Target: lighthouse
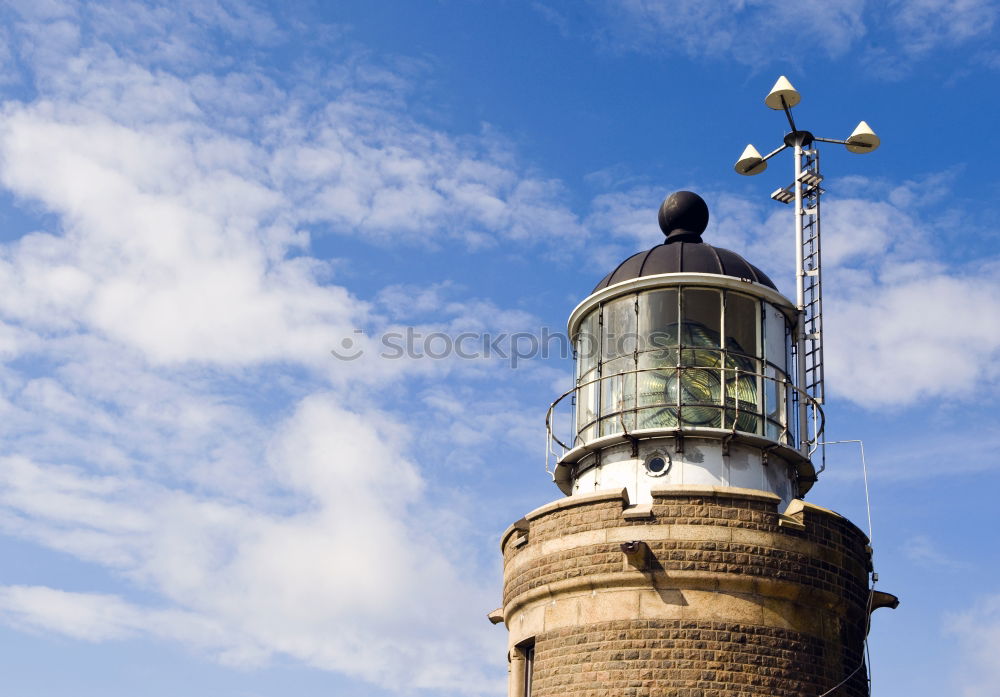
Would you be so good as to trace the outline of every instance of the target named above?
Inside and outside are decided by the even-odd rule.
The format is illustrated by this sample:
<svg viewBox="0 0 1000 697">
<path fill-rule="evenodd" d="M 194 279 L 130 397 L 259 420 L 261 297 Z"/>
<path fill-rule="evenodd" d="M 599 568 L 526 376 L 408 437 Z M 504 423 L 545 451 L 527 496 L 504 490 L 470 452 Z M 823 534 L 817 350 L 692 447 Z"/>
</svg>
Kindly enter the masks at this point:
<svg viewBox="0 0 1000 697">
<path fill-rule="evenodd" d="M 814 458 L 824 430 L 821 403 L 799 379 L 806 324 L 801 306 L 784 297 L 766 274 L 745 258 L 702 239 L 711 214 L 703 198 L 686 190 L 668 196 L 657 213 L 663 242 L 616 265 L 569 314 L 568 329 L 575 351 L 575 385 L 549 409 L 548 423 L 554 449 L 553 479 L 563 496 L 515 521 L 501 536 L 504 572 L 502 605 L 489 618 L 508 629 L 509 697 L 687 696 L 862 697 L 869 694 L 863 651 L 871 611 L 898 601 L 871 588 L 871 549 L 866 534 L 843 516 L 804 499 L 818 478 Z M 559 435 L 557 415 L 567 415 L 568 433 Z"/>
</svg>

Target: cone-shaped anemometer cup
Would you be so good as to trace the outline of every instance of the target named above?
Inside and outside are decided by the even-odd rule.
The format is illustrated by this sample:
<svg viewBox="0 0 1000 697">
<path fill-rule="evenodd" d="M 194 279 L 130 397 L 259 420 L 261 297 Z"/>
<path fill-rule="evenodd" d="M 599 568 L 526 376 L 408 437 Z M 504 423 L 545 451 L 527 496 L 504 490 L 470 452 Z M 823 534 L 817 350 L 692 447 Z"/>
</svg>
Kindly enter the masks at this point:
<svg viewBox="0 0 1000 697">
<path fill-rule="evenodd" d="M 861 154 L 871 152 L 880 146 L 880 140 L 877 136 L 865 121 L 861 121 L 846 141 L 845 146 L 849 152 Z"/>
<path fill-rule="evenodd" d="M 801 98 L 799 94 L 785 76 L 780 76 L 765 99 L 765 104 L 770 108 L 776 110 L 783 110 L 782 97 L 789 108 L 793 107 L 799 103 Z"/>
<path fill-rule="evenodd" d="M 748 144 L 740 158 L 735 164 L 734 169 L 738 174 L 750 176 L 758 174 L 766 170 L 767 164 L 763 159 L 758 150 L 752 144 Z"/>
</svg>

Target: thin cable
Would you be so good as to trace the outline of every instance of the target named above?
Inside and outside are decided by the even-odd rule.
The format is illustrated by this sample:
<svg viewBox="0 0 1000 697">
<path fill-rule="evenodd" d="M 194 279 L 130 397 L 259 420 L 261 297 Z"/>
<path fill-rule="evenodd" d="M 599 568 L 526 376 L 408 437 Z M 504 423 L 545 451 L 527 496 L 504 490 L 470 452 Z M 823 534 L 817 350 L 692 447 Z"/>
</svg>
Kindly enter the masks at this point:
<svg viewBox="0 0 1000 697">
<path fill-rule="evenodd" d="M 871 617 L 873 600 L 877 575 L 873 571 L 867 606 L 866 627 L 864 642 L 864 649 L 861 663 L 842 681 L 832 688 L 817 697 L 826 697 L 850 680 L 862 667 L 866 667 L 866 672 L 869 695 L 872 684 L 870 650 L 868 639 L 871 626 Z M 863 441 L 859 439 L 828 441 L 818 444 L 825 445 L 859 443 L 863 471 L 869 544 L 872 544 L 873 532 L 870 495 L 867 464 L 864 449 Z"/>
<path fill-rule="evenodd" d="M 860 451 L 863 469 L 863 474 L 866 504 L 869 544 L 871 544 L 873 539 L 873 534 L 870 497 L 868 477 L 868 470 L 865 455 L 863 441 L 859 439 L 848 440 L 826 441 L 819 444 L 824 445 L 842 444 L 853 443 L 858 443 L 860 447 Z"/>
<path fill-rule="evenodd" d="M 870 652 L 869 644 L 867 636 L 866 636 L 864 644 L 865 648 L 868 685 L 869 696 L 871 694 L 872 684 L 872 674 Z"/>
<path fill-rule="evenodd" d="M 866 657 L 868 644 L 867 639 L 868 630 L 870 630 L 870 624 L 874 592 L 874 582 L 870 589 L 869 596 L 867 604 L 866 631 L 864 643 L 865 650 L 862 654 L 862 658 L 858 666 L 841 681 L 834 686 L 816 697 L 827 697 L 851 680 L 858 672 L 862 668 L 866 666 Z M 870 675 L 869 677 L 869 687 L 870 685 Z"/>
</svg>

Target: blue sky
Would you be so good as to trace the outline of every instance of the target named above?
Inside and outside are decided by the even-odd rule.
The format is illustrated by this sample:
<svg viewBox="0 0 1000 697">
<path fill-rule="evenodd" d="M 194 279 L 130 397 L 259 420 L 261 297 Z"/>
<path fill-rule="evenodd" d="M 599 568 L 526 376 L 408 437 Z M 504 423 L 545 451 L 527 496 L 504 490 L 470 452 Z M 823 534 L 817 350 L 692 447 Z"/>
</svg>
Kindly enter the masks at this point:
<svg viewBox="0 0 1000 697">
<path fill-rule="evenodd" d="M 7 1 L 0 11 L 0 256 L 0 664 L 4 696 L 501 695 L 505 689 L 504 633 L 484 616 L 499 604 L 498 536 L 510 521 L 559 495 L 542 468 L 543 411 L 570 384 L 571 362 L 557 355 L 524 360 L 380 357 L 379 336 L 411 327 L 424 334 L 560 331 L 570 310 L 617 261 L 662 239 L 654 218 L 663 195 L 682 188 L 701 192 L 712 211 L 706 241 L 738 251 L 768 272 L 786 294 L 793 291 L 791 218 L 768 194 L 789 180 L 789 159 L 777 159 L 761 177 L 739 178 L 731 167 L 748 141 L 765 151 L 781 142 L 784 121 L 761 101 L 778 75 L 786 74 L 803 95 L 796 121 L 818 135 L 842 139 L 864 118 L 883 138 L 879 152 L 861 157 L 825 147 L 824 243 L 830 439 L 865 439 L 879 587 L 901 596 L 900 609 L 876 613 L 871 648 L 875 695 L 994 695 L 1000 680 L 1000 566 L 997 541 L 1000 273 L 997 3 L 991 0 L 891 2 L 477 1 L 79 3 Z M 855 446 L 835 446 L 811 498 L 867 526 L 860 462 Z M 346 338 L 364 354 L 351 362 L 330 355 Z"/>
</svg>

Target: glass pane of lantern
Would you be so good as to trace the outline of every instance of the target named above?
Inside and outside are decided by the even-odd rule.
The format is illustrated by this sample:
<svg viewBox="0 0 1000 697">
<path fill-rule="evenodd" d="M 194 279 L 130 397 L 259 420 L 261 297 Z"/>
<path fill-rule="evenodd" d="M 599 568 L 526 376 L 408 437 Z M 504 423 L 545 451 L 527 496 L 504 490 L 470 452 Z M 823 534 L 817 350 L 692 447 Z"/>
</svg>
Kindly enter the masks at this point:
<svg viewBox="0 0 1000 697">
<path fill-rule="evenodd" d="M 766 419 L 766 436 L 773 440 L 784 443 L 788 443 L 790 439 L 788 433 L 787 426 L 789 422 L 789 390 L 786 386 L 787 376 L 781 371 L 768 364 L 764 370 L 766 377 L 763 382 L 764 402 L 763 406 Z"/>
<path fill-rule="evenodd" d="M 681 407 L 680 416 L 680 420 L 683 426 L 711 428 L 720 428 L 722 423 L 721 412 L 721 408 L 717 407 L 685 405 Z"/>
<path fill-rule="evenodd" d="M 696 346 L 701 347 L 720 346 L 721 293 L 715 290 L 695 288 L 685 288 L 682 292 L 682 328 L 680 340 L 683 346 Z"/>
<path fill-rule="evenodd" d="M 604 418 L 600 422 L 600 436 L 612 435 L 624 432 L 623 428 L 629 432 L 636 430 L 635 421 L 635 411 L 629 411 Z"/>
<path fill-rule="evenodd" d="M 681 365 L 685 367 L 722 367 L 722 362 L 723 352 L 717 348 L 685 348 L 680 351 Z"/>
<path fill-rule="evenodd" d="M 611 416 L 626 411 L 634 410 L 635 404 L 635 372 L 630 372 L 602 378 L 601 397 L 601 416 Z"/>
<path fill-rule="evenodd" d="M 598 312 L 594 311 L 585 317 L 581 324 L 576 340 L 577 361 L 579 374 L 583 375 L 597 366 L 599 356 L 598 317 Z"/>
<path fill-rule="evenodd" d="M 660 366 L 651 365 L 647 367 L 663 367 L 663 369 L 640 370 L 637 374 L 637 384 L 638 402 L 640 406 L 676 406 L 676 389 L 673 389 L 674 396 L 672 400 L 668 395 L 669 384 L 676 381 L 676 357 L 671 357 L 669 361 L 664 360 Z M 652 362 L 661 352 L 653 352 L 640 357 L 640 362 Z"/>
<path fill-rule="evenodd" d="M 781 397 L 782 393 L 779 382 L 778 374 L 776 370 L 769 365 L 765 370 L 767 377 L 764 382 L 764 412 L 768 418 L 780 422 L 782 417 Z"/>
<path fill-rule="evenodd" d="M 635 366 L 634 354 L 627 354 L 617 358 L 605 361 L 602 365 L 601 371 L 603 376 L 613 375 L 626 372 L 630 372 L 634 370 Z"/>
<path fill-rule="evenodd" d="M 678 294 L 675 289 L 653 291 L 639 295 L 639 319 L 640 351 L 649 350 L 655 350 L 670 346 L 676 346 L 678 342 L 677 324 L 678 320 Z"/>
<path fill-rule="evenodd" d="M 608 376 L 601 379 L 601 420 L 600 435 L 609 435 L 635 429 L 634 418 L 636 376 L 634 370 L 634 357 L 629 355 L 606 362 L 602 368 Z"/>
<path fill-rule="evenodd" d="M 604 305 L 603 339 L 601 360 L 605 361 L 623 355 L 633 354 L 636 347 L 636 323 L 635 296 L 631 295 L 610 302 Z"/>
<path fill-rule="evenodd" d="M 725 302 L 725 346 L 728 351 L 754 356 L 760 356 L 758 336 L 758 329 L 761 319 L 757 304 L 753 298 L 737 293 L 727 292 Z"/>
<path fill-rule="evenodd" d="M 678 424 L 677 419 L 677 409 L 674 407 L 651 407 L 647 408 L 639 409 L 637 413 L 637 429 L 665 428 L 676 428 Z"/>
<path fill-rule="evenodd" d="M 784 316 L 778 309 L 769 303 L 764 303 L 764 356 L 766 360 L 785 372 L 788 368 L 786 361 L 787 348 L 786 343 L 787 339 L 786 324 Z"/>
<path fill-rule="evenodd" d="M 584 441 L 594 438 L 594 431 L 590 427 L 598 417 L 598 399 L 600 382 L 596 380 L 598 371 L 594 370 L 581 378 L 581 385 L 577 392 L 577 428 Z"/>
<path fill-rule="evenodd" d="M 639 295 L 639 315 L 640 353 L 638 359 L 638 401 L 641 406 L 666 405 L 670 403 L 666 396 L 667 382 L 674 378 L 679 359 L 678 291 L 674 289 L 652 291 Z M 640 418 L 649 420 L 646 428 L 676 426 L 676 409 L 669 418 L 657 414 L 657 410 L 646 410 Z M 676 407 L 676 389 L 672 404 Z"/>
<path fill-rule="evenodd" d="M 724 371 L 726 395 L 726 410 L 725 427 L 730 428 L 734 427 L 738 430 L 750 433 L 760 433 L 761 429 L 759 393 L 760 378 L 755 374 L 759 372 L 759 361 L 731 352 L 726 358 L 726 367 Z"/>
<path fill-rule="evenodd" d="M 651 368 L 662 367 L 662 369 L 641 370 L 637 374 L 637 400 L 640 408 L 637 412 L 637 428 L 676 428 L 678 424 L 677 415 L 678 411 L 677 368 L 678 355 L 675 349 L 648 352 L 640 355 L 640 366 Z"/>
<path fill-rule="evenodd" d="M 667 389 L 668 399 L 673 402 L 679 399 L 681 405 L 680 418 L 682 425 L 714 427 L 721 427 L 721 376 L 718 368 L 692 367 L 700 365 L 714 365 L 704 358 L 711 355 L 717 360 L 718 352 L 683 350 L 682 361 L 685 367 L 679 369 L 679 376 L 668 384 Z M 695 362 L 702 359 L 701 363 Z"/>
<path fill-rule="evenodd" d="M 594 421 L 594 423 L 583 428 L 579 433 L 576 441 L 574 445 L 576 446 L 588 443 L 598 437 L 598 423 Z"/>
<path fill-rule="evenodd" d="M 797 419 L 793 420 L 794 407 L 796 394 L 790 383 L 785 383 L 783 390 L 786 409 L 784 422 L 788 433 L 788 443 L 793 445 L 797 442 L 798 434 Z"/>
<path fill-rule="evenodd" d="M 784 422 L 787 416 L 786 410 L 784 382 L 787 377 L 782 372 L 768 365 L 765 371 L 767 377 L 766 400 L 765 409 L 768 417 L 780 423 Z"/>
</svg>

